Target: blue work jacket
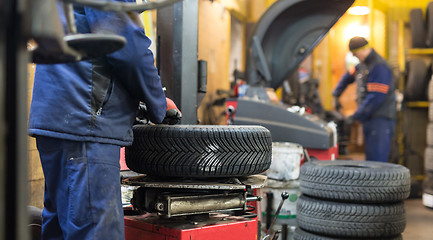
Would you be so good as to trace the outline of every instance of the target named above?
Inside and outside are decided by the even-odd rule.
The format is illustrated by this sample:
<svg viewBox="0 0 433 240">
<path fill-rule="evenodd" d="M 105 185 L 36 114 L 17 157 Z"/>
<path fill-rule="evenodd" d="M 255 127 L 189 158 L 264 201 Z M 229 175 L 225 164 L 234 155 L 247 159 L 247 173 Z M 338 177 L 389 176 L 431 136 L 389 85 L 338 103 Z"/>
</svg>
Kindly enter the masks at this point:
<svg viewBox="0 0 433 240">
<path fill-rule="evenodd" d="M 134 23 L 128 14 L 102 11 L 86 7 L 74 6 L 74 12 L 78 33 L 109 33 L 121 35 L 126 38 L 127 44 L 120 50 L 105 56 L 85 61 L 63 64 L 38 64 L 36 67 L 29 121 L 29 134 L 33 136 L 39 135 L 57 138 L 79 141 L 88 141 L 115 144 L 123 146 L 131 144 L 133 139 L 132 128 L 140 100 L 147 105 L 149 117 L 152 122 L 159 123 L 163 120 L 166 112 L 166 101 L 157 70 L 154 65 L 154 58 L 152 53 L 149 49 L 151 42 L 145 35 L 144 29 Z M 66 22 L 63 16 L 61 21 L 65 27 Z"/>
<path fill-rule="evenodd" d="M 396 119 L 396 108 L 395 85 L 391 69 L 383 58 L 373 49 L 364 62 L 356 66 L 356 71 L 353 73 L 347 72 L 342 78 L 333 92 L 333 96 L 339 97 L 349 84 L 356 82 L 357 86 L 357 99 L 358 107 L 356 111 L 353 115 L 354 119 L 363 122 L 373 118 L 379 118 Z"/>
</svg>

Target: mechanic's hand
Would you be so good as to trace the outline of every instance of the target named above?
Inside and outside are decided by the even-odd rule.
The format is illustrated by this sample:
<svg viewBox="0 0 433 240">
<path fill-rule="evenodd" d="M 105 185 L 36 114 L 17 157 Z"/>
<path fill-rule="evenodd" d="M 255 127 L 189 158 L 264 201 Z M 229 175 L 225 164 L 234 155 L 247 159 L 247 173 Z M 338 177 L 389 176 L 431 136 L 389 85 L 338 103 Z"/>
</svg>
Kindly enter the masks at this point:
<svg viewBox="0 0 433 240">
<path fill-rule="evenodd" d="M 142 102 L 140 102 L 138 108 L 136 115 L 136 119 L 135 120 L 134 125 L 139 124 L 149 124 L 149 118 L 146 105 Z"/>
<path fill-rule="evenodd" d="M 182 116 L 182 114 L 180 110 L 178 109 L 176 105 L 171 99 L 167 98 L 166 97 L 167 105 L 166 116 L 162 122 L 163 124 L 167 124 L 172 125 L 177 124 L 180 120 Z"/>
<path fill-rule="evenodd" d="M 339 100 L 339 97 L 334 96 L 333 101 L 333 106 L 337 111 L 341 111 L 339 110 L 343 107 L 342 106 Z"/>
</svg>

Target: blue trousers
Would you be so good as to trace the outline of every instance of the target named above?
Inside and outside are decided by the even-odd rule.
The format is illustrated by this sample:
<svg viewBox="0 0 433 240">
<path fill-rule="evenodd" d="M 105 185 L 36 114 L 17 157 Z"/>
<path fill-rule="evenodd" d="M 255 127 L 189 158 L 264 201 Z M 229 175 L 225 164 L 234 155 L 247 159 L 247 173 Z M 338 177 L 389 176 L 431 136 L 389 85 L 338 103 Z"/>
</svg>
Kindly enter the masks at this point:
<svg viewBox="0 0 433 240">
<path fill-rule="evenodd" d="M 395 124 L 395 120 L 384 118 L 374 118 L 363 122 L 363 129 L 366 160 L 382 162 L 388 162 L 391 148 L 392 141 L 392 137 L 394 132 Z"/>
<path fill-rule="evenodd" d="M 120 147 L 115 145 L 87 142 L 79 142 L 39 136 L 36 140 L 45 178 L 45 186 L 42 231 L 42 239 L 63 239 L 67 240 L 102 239 L 111 239 L 115 240 L 124 239 L 124 227 L 123 210 L 121 202 L 120 177 L 120 168 L 119 163 Z"/>
</svg>

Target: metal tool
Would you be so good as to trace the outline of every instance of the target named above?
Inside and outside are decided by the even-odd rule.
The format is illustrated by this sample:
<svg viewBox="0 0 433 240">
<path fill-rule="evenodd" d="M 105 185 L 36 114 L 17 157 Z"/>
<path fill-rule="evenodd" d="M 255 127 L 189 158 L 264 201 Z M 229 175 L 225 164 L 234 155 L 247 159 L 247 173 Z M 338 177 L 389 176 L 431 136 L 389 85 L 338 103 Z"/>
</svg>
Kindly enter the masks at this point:
<svg viewBox="0 0 433 240">
<path fill-rule="evenodd" d="M 285 200 L 289 198 L 289 193 L 285 192 L 284 191 L 281 195 L 282 199 L 276 211 L 273 219 L 270 225 L 266 230 L 266 234 L 267 233 L 263 238 L 262 240 L 275 240 L 278 238 L 279 234 L 279 232 L 273 230 L 273 226 L 274 226 Z"/>
</svg>

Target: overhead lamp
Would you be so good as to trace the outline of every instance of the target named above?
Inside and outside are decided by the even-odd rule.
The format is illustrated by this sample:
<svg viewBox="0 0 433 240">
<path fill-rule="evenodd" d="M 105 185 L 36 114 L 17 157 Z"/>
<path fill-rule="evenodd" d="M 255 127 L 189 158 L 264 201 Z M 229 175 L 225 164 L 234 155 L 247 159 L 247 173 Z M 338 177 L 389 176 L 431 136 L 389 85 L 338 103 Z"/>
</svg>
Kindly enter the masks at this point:
<svg viewBox="0 0 433 240">
<path fill-rule="evenodd" d="M 370 11 L 369 7 L 365 6 L 353 6 L 355 7 L 351 7 L 348 9 L 348 13 L 352 15 L 367 15 L 371 12 Z"/>
</svg>

